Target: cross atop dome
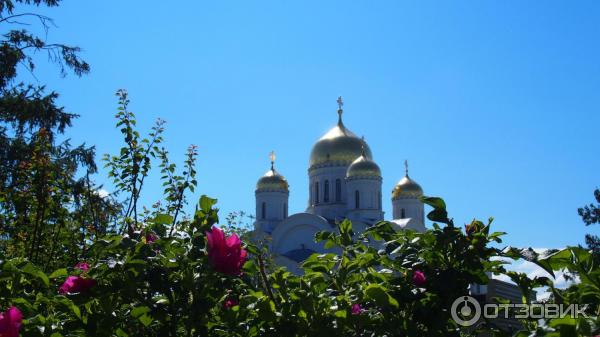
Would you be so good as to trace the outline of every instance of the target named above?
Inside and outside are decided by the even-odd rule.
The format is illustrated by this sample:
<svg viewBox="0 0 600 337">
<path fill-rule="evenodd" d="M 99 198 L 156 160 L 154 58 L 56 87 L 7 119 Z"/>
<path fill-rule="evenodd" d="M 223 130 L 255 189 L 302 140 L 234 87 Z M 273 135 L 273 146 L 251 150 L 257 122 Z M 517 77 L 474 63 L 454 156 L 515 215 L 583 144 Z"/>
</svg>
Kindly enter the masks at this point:
<svg viewBox="0 0 600 337">
<path fill-rule="evenodd" d="M 408 160 L 405 159 L 404 163 L 405 167 L 405 175 L 408 176 Z"/>
<path fill-rule="evenodd" d="M 338 106 L 338 112 L 337 110 L 339 117 L 338 124 L 341 124 L 342 122 L 342 115 L 343 111 L 342 106 L 343 108 L 343 103 L 342 96 L 339 96 L 336 102 L 337 102 Z"/>
<path fill-rule="evenodd" d="M 362 142 L 361 147 L 361 155 L 364 157 L 366 157 L 365 152 L 365 144 L 366 144 L 364 135 L 360 137 Z"/>
<path fill-rule="evenodd" d="M 271 170 L 274 170 L 274 164 L 276 157 L 275 151 L 271 151 L 269 155 L 269 156 L 271 163 Z"/>
</svg>

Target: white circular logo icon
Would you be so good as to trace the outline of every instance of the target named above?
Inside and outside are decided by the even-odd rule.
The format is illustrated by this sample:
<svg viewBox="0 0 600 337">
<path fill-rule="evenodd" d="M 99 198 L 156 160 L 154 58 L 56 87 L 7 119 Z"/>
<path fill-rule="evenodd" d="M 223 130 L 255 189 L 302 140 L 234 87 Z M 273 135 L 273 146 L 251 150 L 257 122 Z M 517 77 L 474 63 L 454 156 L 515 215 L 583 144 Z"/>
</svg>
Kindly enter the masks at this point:
<svg viewBox="0 0 600 337">
<path fill-rule="evenodd" d="M 474 324 L 478 321 L 481 316 L 481 308 L 479 304 L 476 299 L 470 296 L 464 296 L 456 299 L 453 303 L 451 307 L 451 315 L 454 321 L 460 325 L 465 327 L 470 326 Z"/>
</svg>

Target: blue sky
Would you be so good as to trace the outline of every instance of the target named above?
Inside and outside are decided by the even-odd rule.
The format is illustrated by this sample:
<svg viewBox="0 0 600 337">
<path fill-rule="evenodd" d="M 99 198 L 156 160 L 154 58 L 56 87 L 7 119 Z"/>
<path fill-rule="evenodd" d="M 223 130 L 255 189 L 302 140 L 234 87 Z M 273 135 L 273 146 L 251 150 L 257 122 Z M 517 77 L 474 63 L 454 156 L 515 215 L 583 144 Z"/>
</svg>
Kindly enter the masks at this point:
<svg viewBox="0 0 600 337">
<path fill-rule="evenodd" d="M 268 153 L 274 149 L 278 153 L 277 167 L 291 184 L 290 213 L 303 211 L 307 201 L 307 161 L 313 142 L 336 123 L 336 97 L 345 97 L 345 124 L 357 134 L 365 136 L 384 175 L 384 191 L 390 191 L 403 174 L 403 160 L 409 159 L 412 177 L 422 185 L 427 195 L 444 197 L 458 225 L 476 218 L 496 217 L 495 229 L 509 232 L 505 242 L 516 246 L 555 247 L 581 243 L 586 232 L 599 232 L 598 227 L 585 228 L 575 210 L 593 199 L 592 190 L 600 184 L 597 131 L 600 124 L 600 3 L 593 1 L 546 1 L 542 2 L 500 1 L 407 2 L 391 1 L 213 1 L 145 2 L 133 1 L 66 1 L 57 9 L 46 10 L 59 27 L 50 31 L 48 40 L 80 45 L 92 69 L 90 76 L 61 78 L 54 67 L 40 65 L 36 78 L 61 94 L 60 101 L 68 110 L 82 115 L 68 135 L 75 141 L 95 144 L 98 154 L 115 153 L 121 145 L 120 133 L 114 126 L 117 88 L 127 88 L 141 128 L 146 131 L 157 117 L 167 120 L 166 144 L 175 159 L 180 161 L 189 143 L 199 147 L 197 196 L 204 193 L 218 198 L 222 211 L 254 210 L 254 183 L 269 168 Z M 145 203 L 160 199 L 160 184 L 155 178 L 147 184 Z M 391 216 L 390 194 L 384 193 L 386 215 Z M 106 181 L 104 172 L 96 180 Z"/>
</svg>

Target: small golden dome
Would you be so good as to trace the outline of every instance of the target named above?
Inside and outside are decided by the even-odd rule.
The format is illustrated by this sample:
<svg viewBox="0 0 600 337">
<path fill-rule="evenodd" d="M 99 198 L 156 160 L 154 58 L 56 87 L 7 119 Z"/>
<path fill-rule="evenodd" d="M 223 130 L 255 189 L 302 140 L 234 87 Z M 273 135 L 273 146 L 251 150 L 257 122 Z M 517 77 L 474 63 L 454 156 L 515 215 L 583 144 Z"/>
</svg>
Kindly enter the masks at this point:
<svg viewBox="0 0 600 337">
<path fill-rule="evenodd" d="M 264 174 L 258 181 L 256 185 L 256 191 L 288 191 L 289 186 L 287 180 L 283 176 L 276 172 L 274 168 L 272 168 Z"/>
<path fill-rule="evenodd" d="M 378 165 L 373 161 L 367 158 L 363 154 L 354 161 L 352 163 L 348 168 L 346 175 L 347 178 L 354 178 L 381 179 L 381 171 Z"/>
<path fill-rule="evenodd" d="M 360 156 L 364 145 L 365 158 L 372 159 L 372 154 L 370 149 L 367 144 L 344 126 L 342 119 L 341 99 L 337 99 L 340 106 L 338 110 L 339 117 L 338 124 L 330 130 L 316 142 L 311 152 L 309 163 L 309 168 L 322 165 L 349 165 Z"/>
<path fill-rule="evenodd" d="M 420 185 L 410 178 L 408 174 L 404 177 L 397 183 L 392 192 L 392 200 L 403 198 L 418 198 L 423 196 L 423 191 Z"/>
</svg>

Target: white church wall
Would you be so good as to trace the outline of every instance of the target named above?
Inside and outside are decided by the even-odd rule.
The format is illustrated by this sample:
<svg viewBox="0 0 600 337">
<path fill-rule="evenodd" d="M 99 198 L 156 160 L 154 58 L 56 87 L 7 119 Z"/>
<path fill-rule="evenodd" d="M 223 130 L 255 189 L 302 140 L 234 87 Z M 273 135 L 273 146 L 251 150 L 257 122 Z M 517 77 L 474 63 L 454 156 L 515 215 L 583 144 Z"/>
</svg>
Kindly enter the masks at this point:
<svg viewBox="0 0 600 337">
<path fill-rule="evenodd" d="M 309 205 L 306 212 L 323 216 L 332 219 L 343 217 L 346 211 L 346 184 L 345 180 L 346 166 L 328 166 L 314 169 L 309 172 Z M 329 197 L 326 201 L 325 189 L 326 181 L 329 181 Z M 318 182 L 319 188 L 319 195 L 317 200 L 315 188 L 315 182 Z M 340 184 L 340 191 L 339 196 L 336 190 L 336 182 L 339 178 Z"/>
<path fill-rule="evenodd" d="M 369 223 L 374 223 L 383 219 L 383 212 L 381 208 L 380 194 L 381 188 L 381 180 L 367 179 L 349 179 L 347 182 L 347 188 L 348 212 L 346 213 L 346 217 L 353 221 L 361 221 Z M 359 191 L 359 208 L 356 208 L 356 191 Z"/>
<path fill-rule="evenodd" d="M 317 252 L 323 251 L 324 249 L 323 243 L 318 243 L 314 242 L 314 234 L 322 229 L 318 228 L 320 227 L 309 224 L 303 224 L 299 225 L 296 225 L 288 229 L 284 234 L 279 236 L 278 239 L 273 241 L 273 251 L 276 253 L 283 254 L 292 250 L 303 249 L 308 249 Z"/>
<path fill-rule="evenodd" d="M 423 203 L 419 200 L 415 198 L 406 198 L 402 199 L 397 199 L 392 201 L 393 207 L 393 218 L 396 219 L 408 218 L 412 218 L 419 222 L 424 223 L 424 207 Z M 404 210 L 404 216 L 402 216 L 402 210 Z"/>
<path fill-rule="evenodd" d="M 256 199 L 256 226 L 267 232 L 272 232 L 279 223 L 287 217 L 286 211 L 289 207 L 288 202 L 289 196 L 289 192 L 277 191 L 260 191 L 255 193 Z M 263 202 L 264 204 L 264 215 L 263 212 Z"/>
<path fill-rule="evenodd" d="M 271 248 L 274 253 L 282 254 L 295 249 L 305 248 L 320 251 L 324 250 L 322 243 L 314 243 L 314 234 L 319 231 L 330 231 L 334 229 L 325 219 L 319 216 L 307 213 L 298 213 L 291 216 L 284 221 L 273 231 L 272 236 Z"/>
<path fill-rule="evenodd" d="M 356 191 L 359 191 L 359 205 L 358 209 L 374 209 L 381 210 L 381 203 L 379 198 L 381 189 L 381 181 L 377 180 L 357 179 L 347 180 L 347 184 L 348 192 L 347 190 L 348 209 L 352 210 L 356 209 Z"/>
</svg>

